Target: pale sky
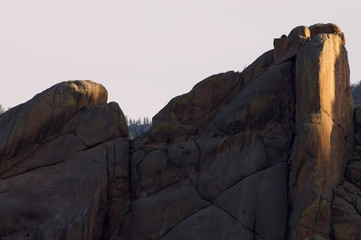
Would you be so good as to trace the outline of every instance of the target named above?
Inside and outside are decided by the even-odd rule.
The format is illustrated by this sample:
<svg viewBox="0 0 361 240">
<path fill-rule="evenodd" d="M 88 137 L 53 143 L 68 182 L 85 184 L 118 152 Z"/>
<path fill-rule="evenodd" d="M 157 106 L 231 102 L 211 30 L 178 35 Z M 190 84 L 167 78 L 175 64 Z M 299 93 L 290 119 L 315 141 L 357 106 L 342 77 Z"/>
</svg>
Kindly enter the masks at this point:
<svg viewBox="0 0 361 240">
<path fill-rule="evenodd" d="M 1 85 L 0 104 L 6 107 L 13 107 L 30 99 L 36 94 L 63 80 L 92 80 L 102 84 L 108 89 L 109 101 L 117 102 L 125 114 L 132 118 L 147 116 L 151 118 L 175 96 L 188 92 L 197 83 L 210 75 L 231 70 L 241 71 L 263 53 L 273 48 L 273 39 L 289 33 L 294 27 L 301 25 L 309 26 L 315 23 L 336 23 L 345 34 L 351 72 L 351 83 L 361 80 L 361 54 L 360 5 L 358 0 L 306 0 L 302 1 L 260 0 L 256 1 L 226 0 L 0 0 L 0 77 Z"/>
</svg>

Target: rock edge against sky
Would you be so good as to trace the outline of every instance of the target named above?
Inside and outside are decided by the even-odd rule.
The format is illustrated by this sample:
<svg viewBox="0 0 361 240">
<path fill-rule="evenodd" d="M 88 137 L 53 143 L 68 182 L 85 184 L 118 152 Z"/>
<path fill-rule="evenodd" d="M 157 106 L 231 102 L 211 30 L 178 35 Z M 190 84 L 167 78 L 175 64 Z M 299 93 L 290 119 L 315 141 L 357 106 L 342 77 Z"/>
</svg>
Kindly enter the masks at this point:
<svg viewBox="0 0 361 240">
<path fill-rule="evenodd" d="M 102 85 L 89 81 L 70 81 L 60 83 L 37 95 L 31 100 L 0 115 L 0 217 L 0 239 L 164 239 L 268 239 L 290 239 L 294 240 L 315 239 L 359 239 L 361 235 L 361 137 L 361 109 L 354 107 L 349 86 L 349 69 L 344 35 L 335 24 L 317 24 L 309 27 L 298 26 L 288 34 L 274 40 L 275 49 L 266 52 L 242 72 L 228 72 L 214 75 L 198 83 L 190 92 L 172 99 L 153 119 L 153 127 L 147 133 L 130 142 L 124 115 L 117 103 L 107 103 L 107 91 Z"/>
</svg>

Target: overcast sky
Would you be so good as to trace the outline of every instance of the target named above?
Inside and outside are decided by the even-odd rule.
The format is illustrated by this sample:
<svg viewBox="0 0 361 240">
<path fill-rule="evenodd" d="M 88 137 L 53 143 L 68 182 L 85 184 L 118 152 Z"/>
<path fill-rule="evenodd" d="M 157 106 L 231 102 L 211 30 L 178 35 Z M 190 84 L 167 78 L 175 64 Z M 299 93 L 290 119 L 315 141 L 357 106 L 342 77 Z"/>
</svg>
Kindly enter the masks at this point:
<svg viewBox="0 0 361 240">
<path fill-rule="evenodd" d="M 6 107 L 13 107 L 32 98 L 36 94 L 57 83 L 66 80 L 89 79 L 105 85 L 109 94 L 109 101 L 117 101 L 124 113 L 132 118 L 147 116 L 152 117 L 175 96 L 188 92 L 196 83 L 213 74 L 232 70 L 241 71 L 263 53 L 273 47 L 273 39 L 289 33 L 296 26 L 332 22 L 337 24 L 345 34 L 351 72 L 351 83 L 361 79 L 361 53 L 360 6 L 359 1 L 311 0 L 298 1 L 264 0 L 253 1 L 229 0 L 0 0 L 0 76 L 1 86 L 0 103 Z"/>
</svg>

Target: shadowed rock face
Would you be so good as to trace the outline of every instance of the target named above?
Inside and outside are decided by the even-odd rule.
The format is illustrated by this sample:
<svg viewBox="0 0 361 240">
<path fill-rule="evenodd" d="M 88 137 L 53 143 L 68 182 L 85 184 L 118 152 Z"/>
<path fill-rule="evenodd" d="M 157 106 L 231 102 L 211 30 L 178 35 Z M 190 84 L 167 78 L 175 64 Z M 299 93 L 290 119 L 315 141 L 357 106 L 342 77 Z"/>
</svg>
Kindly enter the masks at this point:
<svg viewBox="0 0 361 240">
<path fill-rule="evenodd" d="M 128 173 L 129 153 L 128 133 L 123 113 L 115 102 L 107 104 L 107 92 L 103 86 L 89 81 L 73 81 L 60 83 L 37 95 L 31 100 L 0 115 L 0 137 L 1 147 L 0 168 L 0 239 L 100 239 L 110 234 L 109 221 L 117 221 L 120 225 L 122 221 L 122 211 L 128 211 L 130 202 L 123 201 L 124 196 L 129 196 L 129 177 Z"/>
<path fill-rule="evenodd" d="M 198 239 L 272 239 L 358 239 L 361 235 L 361 187 L 360 142 L 361 110 L 357 109 L 355 117 L 349 85 L 349 71 L 344 35 L 335 24 L 317 24 L 310 27 L 299 26 L 288 35 L 274 40 L 275 49 L 265 53 L 242 72 L 228 72 L 214 75 L 197 84 L 190 92 L 172 99 L 153 119 L 152 130 L 130 142 L 123 113 L 116 103 L 106 103 L 107 93 L 103 86 L 89 81 L 63 82 L 39 94 L 28 102 L 0 115 L 0 217 L 0 235 L 0 239 Z M 352 151 L 356 135 L 356 152 Z"/>
</svg>

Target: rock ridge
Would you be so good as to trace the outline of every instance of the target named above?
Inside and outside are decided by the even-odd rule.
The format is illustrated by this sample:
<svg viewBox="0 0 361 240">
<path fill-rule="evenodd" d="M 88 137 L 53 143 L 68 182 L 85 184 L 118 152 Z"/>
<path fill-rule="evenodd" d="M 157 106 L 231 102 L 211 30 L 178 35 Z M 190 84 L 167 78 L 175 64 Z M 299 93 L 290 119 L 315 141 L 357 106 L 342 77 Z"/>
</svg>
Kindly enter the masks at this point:
<svg viewBox="0 0 361 240">
<path fill-rule="evenodd" d="M 0 115 L 0 239 L 120 239 L 124 240 L 157 239 L 208 239 L 283 240 L 327 239 L 334 240 L 359 239 L 361 235 L 361 108 L 354 109 L 349 83 L 349 69 L 344 35 L 336 24 L 316 24 L 309 27 L 303 26 L 296 27 L 286 36 L 274 40 L 274 49 L 263 54 L 242 72 L 231 71 L 214 75 L 196 84 L 190 92 L 172 99 L 153 119 L 153 126 L 147 133 L 130 142 L 124 115 L 117 103 L 107 103 L 107 91 L 102 85 L 89 81 L 70 81 L 60 83 L 37 95 L 31 100 Z"/>
</svg>

